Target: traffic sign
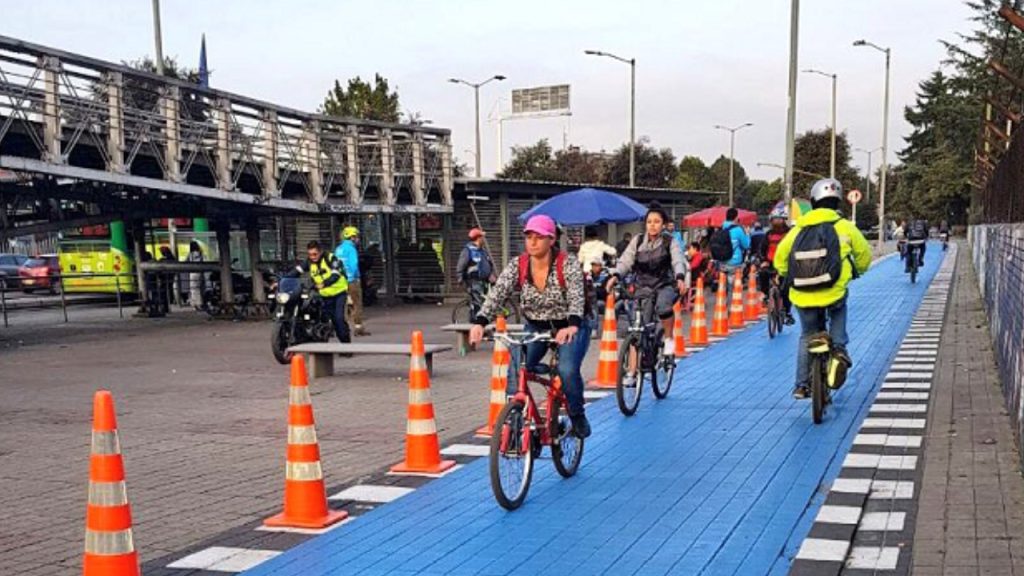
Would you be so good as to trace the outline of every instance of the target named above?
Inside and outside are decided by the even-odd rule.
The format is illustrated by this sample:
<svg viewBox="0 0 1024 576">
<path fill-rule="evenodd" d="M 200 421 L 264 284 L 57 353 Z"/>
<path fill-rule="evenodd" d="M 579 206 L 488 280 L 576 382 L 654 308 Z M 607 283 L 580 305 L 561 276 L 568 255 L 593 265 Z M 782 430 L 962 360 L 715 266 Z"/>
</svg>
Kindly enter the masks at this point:
<svg viewBox="0 0 1024 576">
<path fill-rule="evenodd" d="M 847 194 L 847 199 L 851 204 L 855 204 L 859 203 L 862 199 L 862 193 L 856 189 L 852 189 Z"/>
</svg>

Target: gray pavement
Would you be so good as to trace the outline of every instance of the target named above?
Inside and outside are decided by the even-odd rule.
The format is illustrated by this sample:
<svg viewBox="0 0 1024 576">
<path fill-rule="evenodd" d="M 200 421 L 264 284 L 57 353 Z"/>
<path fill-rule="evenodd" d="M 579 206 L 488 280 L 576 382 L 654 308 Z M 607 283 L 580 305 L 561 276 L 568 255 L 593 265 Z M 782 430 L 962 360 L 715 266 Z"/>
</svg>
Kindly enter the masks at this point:
<svg viewBox="0 0 1024 576">
<path fill-rule="evenodd" d="M 69 574 L 79 571 L 83 540 L 92 393 L 103 387 L 113 391 L 117 408 L 137 545 L 143 562 L 186 549 L 234 527 L 260 520 L 277 511 L 282 498 L 288 377 L 288 368 L 278 365 L 270 355 L 268 322 L 214 322 L 194 313 L 180 313 L 165 319 L 117 319 L 106 310 L 72 322 L 17 326 L 0 331 L 0 508 L 6 513 L 0 525 L 0 574 Z M 374 357 L 338 359 L 336 376 L 313 383 L 313 400 L 328 486 L 353 482 L 403 458 L 408 362 Z M 432 391 L 442 443 L 482 426 L 487 412 L 490 349 L 461 358 L 451 352 L 436 357 Z M 452 336 L 437 329 L 448 321 L 449 307 L 423 305 L 367 309 L 368 327 L 374 334 L 358 341 L 408 342 L 413 327 L 424 329 L 426 342 L 450 343 Z M 597 354 L 589 354 L 584 375 L 593 375 Z"/>
<path fill-rule="evenodd" d="M 919 504 L 913 550 L 913 575 L 1024 575 L 1024 480 L 1019 456 L 1015 449 L 992 350 L 989 329 L 967 249 L 960 251 L 951 305 L 944 325 L 926 442 L 924 475 Z"/>
</svg>

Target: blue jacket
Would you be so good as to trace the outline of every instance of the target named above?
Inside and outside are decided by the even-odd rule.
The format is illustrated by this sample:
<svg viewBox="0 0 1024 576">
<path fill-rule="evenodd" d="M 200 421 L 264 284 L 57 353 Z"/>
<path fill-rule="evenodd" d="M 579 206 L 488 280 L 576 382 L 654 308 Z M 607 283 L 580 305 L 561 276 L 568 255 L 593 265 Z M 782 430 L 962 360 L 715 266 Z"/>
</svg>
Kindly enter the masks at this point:
<svg viewBox="0 0 1024 576">
<path fill-rule="evenodd" d="M 358 263 L 358 252 L 354 243 L 350 240 L 346 239 L 336 248 L 334 253 L 335 257 L 343 263 L 346 276 L 349 282 L 353 282 L 360 279 L 360 273 Z"/>
<path fill-rule="evenodd" d="M 727 228 L 731 226 L 730 233 L 733 249 L 733 257 L 726 263 L 731 266 L 737 266 L 742 264 L 744 252 L 750 249 L 750 238 L 744 230 L 742 226 L 737 224 L 735 226 L 732 221 L 725 221 L 722 228 Z"/>
</svg>

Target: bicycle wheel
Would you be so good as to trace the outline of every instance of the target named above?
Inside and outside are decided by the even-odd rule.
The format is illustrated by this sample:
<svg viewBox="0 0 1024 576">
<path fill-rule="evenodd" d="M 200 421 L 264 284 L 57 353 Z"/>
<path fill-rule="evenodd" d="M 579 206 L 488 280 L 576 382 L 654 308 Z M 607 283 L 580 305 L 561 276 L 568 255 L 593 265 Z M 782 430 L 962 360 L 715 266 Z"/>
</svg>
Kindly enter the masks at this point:
<svg viewBox="0 0 1024 576">
<path fill-rule="evenodd" d="M 666 398 L 672 385 L 676 366 L 676 361 L 674 357 L 663 357 L 658 361 L 655 371 L 651 374 L 652 390 L 656 398 L 660 400 Z"/>
<path fill-rule="evenodd" d="M 632 416 L 636 411 L 641 397 L 645 372 L 642 368 L 642 351 L 639 345 L 639 339 L 635 336 L 629 336 L 623 344 L 619 357 L 619 373 L 616 385 L 616 398 L 621 412 L 627 416 Z M 631 366 L 630 358 L 632 349 L 634 359 Z"/>
<path fill-rule="evenodd" d="M 770 338 L 774 338 L 780 331 L 777 321 L 778 321 L 777 297 L 777 289 L 773 287 L 769 290 L 769 295 L 767 305 L 767 324 L 769 336 Z"/>
<path fill-rule="evenodd" d="M 525 499 L 531 482 L 534 460 L 530 444 L 532 440 L 526 421 L 525 406 L 519 402 L 510 402 L 504 406 L 499 414 L 490 442 L 489 466 L 492 491 L 499 505 L 508 510 L 513 510 L 519 507 Z"/>
<path fill-rule="evenodd" d="M 548 419 L 550 426 L 551 450 L 552 458 L 555 468 L 562 477 L 568 478 L 575 474 L 580 464 L 584 448 L 584 440 L 576 436 L 573 432 L 570 419 L 562 398 L 555 398 L 552 402 L 551 413 Z"/>
<path fill-rule="evenodd" d="M 451 314 L 451 322 L 454 323 L 473 322 L 469 317 L 469 299 L 462 299 L 454 307 Z"/>
<path fill-rule="evenodd" d="M 825 410 L 826 383 L 825 380 L 825 361 L 823 356 L 819 354 L 813 354 L 811 361 L 811 384 L 812 406 L 812 417 L 814 424 L 819 424 L 822 422 Z"/>
</svg>

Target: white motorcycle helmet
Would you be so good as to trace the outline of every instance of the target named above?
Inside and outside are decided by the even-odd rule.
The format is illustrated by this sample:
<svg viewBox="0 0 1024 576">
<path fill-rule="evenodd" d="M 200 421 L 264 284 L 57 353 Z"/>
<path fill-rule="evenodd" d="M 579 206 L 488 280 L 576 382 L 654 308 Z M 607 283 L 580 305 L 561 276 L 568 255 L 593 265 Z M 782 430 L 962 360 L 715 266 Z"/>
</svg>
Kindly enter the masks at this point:
<svg viewBox="0 0 1024 576">
<path fill-rule="evenodd" d="M 837 180 L 830 178 L 826 178 L 816 181 L 813 185 L 810 194 L 811 200 L 816 203 L 827 198 L 835 198 L 842 199 L 843 192 L 841 183 Z"/>
</svg>

